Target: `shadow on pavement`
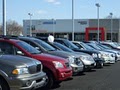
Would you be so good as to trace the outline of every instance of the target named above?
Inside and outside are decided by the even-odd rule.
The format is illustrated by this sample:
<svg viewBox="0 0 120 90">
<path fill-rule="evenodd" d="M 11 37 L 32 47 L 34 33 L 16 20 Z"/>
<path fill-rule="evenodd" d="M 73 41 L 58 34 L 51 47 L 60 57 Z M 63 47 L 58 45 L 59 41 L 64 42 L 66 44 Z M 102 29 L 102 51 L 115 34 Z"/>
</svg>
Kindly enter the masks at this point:
<svg viewBox="0 0 120 90">
<path fill-rule="evenodd" d="M 97 71 L 93 69 L 91 70 L 85 72 L 95 72 Z"/>
<path fill-rule="evenodd" d="M 104 66 L 111 66 L 111 64 L 104 64 Z"/>
</svg>

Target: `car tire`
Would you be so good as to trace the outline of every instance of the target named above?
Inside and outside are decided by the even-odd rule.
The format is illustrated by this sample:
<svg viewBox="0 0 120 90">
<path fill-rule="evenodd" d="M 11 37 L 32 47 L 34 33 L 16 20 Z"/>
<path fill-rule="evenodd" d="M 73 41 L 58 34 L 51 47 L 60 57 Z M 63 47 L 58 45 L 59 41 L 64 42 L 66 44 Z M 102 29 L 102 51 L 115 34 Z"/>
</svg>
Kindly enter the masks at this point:
<svg viewBox="0 0 120 90">
<path fill-rule="evenodd" d="M 99 62 L 98 68 L 103 68 L 104 63 L 103 62 Z"/>
<path fill-rule="evenodd" d="M 63 82 L 61 81 L 56 81 L 53 83 L 58 85 Z"/>
<path fill-rule="evenodd" d="M 54 84 L 54 80 L 53 75 L 49 70 L 45 70 L 45 72 L 47 76 L 46 85 L 44 87 L 45 90 L 52 88 L 53 84 Z"/>
<path fill-rule="evenodd" d="M 0 90 L 10 90 L 8 86 L 8 85 L 4 79 L 0 78 Z"/>
</svg>

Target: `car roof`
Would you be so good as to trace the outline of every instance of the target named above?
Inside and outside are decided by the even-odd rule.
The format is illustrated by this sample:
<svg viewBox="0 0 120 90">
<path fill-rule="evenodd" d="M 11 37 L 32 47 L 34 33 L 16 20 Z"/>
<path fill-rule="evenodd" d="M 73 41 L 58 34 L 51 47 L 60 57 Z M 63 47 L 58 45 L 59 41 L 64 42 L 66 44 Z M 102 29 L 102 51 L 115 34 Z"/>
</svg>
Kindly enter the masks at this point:
<svg viewBox="0 0 120 90">
<path fill-rule="evenodd" d="M 13 42 L 19 42 L 21 40 L 17 39 L 8 39 L 0 38 L 0 41 L 4 41 Z"/>
</svg>

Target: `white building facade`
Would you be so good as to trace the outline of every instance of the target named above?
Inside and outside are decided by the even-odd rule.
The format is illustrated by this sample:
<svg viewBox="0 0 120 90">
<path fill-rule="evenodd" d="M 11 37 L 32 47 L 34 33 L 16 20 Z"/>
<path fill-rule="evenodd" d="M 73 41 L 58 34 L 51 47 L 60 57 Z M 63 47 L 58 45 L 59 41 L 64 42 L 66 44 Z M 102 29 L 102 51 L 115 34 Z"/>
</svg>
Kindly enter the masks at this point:
<svg viewBox="0 0 120 90">
<path fill-rule="evenodd" d="M 57 20 L 53 19 L 43 19 L 39 20 L 31 20 L 32 24 L 31 23 L 31 28 L 32 30 L 31 31 L 33 36 L 47 36 L 48 34 L 52 34 L 56 37 L 60 37 L 67 38 L 71 40 L 72 38 L 72 19 L 55 19 Z M 74 22 L 74 35 L 75 33 L 74 38 L 76 40 L 85 40 L 85 35 L 87 26 L 88 27 L 97 27 L 97 19 L 75 19 Z M 111 26 L 110 21 L 112 20 L 108 19 L 101 19 L 99 20 L 100 26 L 101 27 L 105 28 L 105 33 L 106 33 L 105 35 L 106 39 L 110 39 L 111 28 L 110 28 Z M 119 29 L 120 25 L 120 20 L 118 19 L 113 19 L 113 39 L 116 41 L 120 41 L 119 39 L 120 33 L 119 35 L 120 31 Z M 29 36 L 30 34 L 30 20 L 23 20 L 23 35 L 25 36 Z M 94 38 L 97 38 L 97 31 L 92 31 L 89 37 L 91 37 L 92 40 L 93 38 L 94 35 Z"/>
</svg>

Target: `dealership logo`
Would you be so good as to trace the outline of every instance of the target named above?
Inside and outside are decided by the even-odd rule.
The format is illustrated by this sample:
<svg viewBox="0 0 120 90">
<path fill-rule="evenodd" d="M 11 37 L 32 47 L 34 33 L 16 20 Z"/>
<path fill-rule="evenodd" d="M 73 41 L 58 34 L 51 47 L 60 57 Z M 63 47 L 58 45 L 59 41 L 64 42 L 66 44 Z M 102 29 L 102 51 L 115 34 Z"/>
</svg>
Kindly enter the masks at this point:
<svg viewBox="0 0 120 90">
<path fill-rule="evenodd" d="M 56 24 L 55 20 L 54 22 L 49 22 L 51 21 L 47 22 L 43 22 L 43 24 Z"/>
<path fill-rule="evenodd" d="M 81 23 L 79 24 L 83 25 L 87 24 L 87 21 L 78 21 L 78 23 Z"/>
</svg>

